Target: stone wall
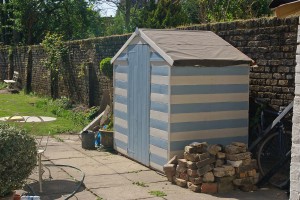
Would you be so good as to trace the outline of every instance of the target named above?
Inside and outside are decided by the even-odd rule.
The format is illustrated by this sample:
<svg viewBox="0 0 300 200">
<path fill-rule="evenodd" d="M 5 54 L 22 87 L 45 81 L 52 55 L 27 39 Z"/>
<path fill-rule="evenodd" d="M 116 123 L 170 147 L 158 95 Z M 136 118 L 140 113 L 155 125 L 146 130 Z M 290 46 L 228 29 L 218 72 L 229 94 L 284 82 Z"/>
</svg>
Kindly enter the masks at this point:
<svg viewBox="0 0 300 200">
<path fill-rule="evenodd" d="M 209 30 L 214 32 L 254 60 L 258 66 L 251 68 L 250 79 L 250 96 L 256 98 L 256 97 L 263 98 L 277 110 L 281 106 L 286 106 L 294 97 L 294 86 L 295 58 L 298 22 L 298 18 L 276 19 L 278 18 L 262 18 L 243 21 L 236 21 L 228 23 L 220 23 L 191 26 L 177 28 L 183 30 Z"/>
<path fill-rule="evenodd" d="M 293 119 L 292 141 L 291 167 L 290 172 L 290 179 L 291 183 L 290 188 L 290 199 L 293 200 L 299 200 L 300 198 L 300 144 L 300 36 L 300 29 L 299 27 L 298 33 L 297 44 L 298 42 L 296 58 L 297 66 L 296 64 L 295 85 L 295 96 L 294 100 Z"/>
</svg>

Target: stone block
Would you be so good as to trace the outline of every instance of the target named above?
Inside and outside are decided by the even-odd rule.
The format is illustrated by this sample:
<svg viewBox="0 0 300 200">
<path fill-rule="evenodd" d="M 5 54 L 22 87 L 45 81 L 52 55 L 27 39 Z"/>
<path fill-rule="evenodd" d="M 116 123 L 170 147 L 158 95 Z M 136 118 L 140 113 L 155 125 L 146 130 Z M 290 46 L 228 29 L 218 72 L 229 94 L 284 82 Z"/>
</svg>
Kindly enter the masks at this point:
<svg viewBox="0 0 300 200">
<path fill-rule="evenodd" d="M 216 154 L 222 150 L 222 147 L 219 145 L 212 145 L 208 147 L 208 151 L 210 154 L 215 156 Z"/>
<path fill-rule="evenodd" d="M 225 159 L 226 155 L 226 154 L 222 152 L 218 152 L 216 155 L 218 159 Z"/>
<path fill-rule="evenodd" d="M 215 167 L 222 167 L 224 165 L 225 161 L 222 159 L 217 159 L 215 163 Z"/>
<path fill-rule="evenodd" d="M 208 158 L 197 162 L 196 164 L 198 168 L 202 168 L 204 166 L 211 164 L 215 162 L 215 158 L 211 157 L 212 158 Z"/>
<path fill-rule="evenodd" d="M 218 192 L 218 188 L 217 183 L 203 183 L 201 186 L 201 192 L 204 193 L 210 194 L 214 194 Z"/>
<path fill-rule="evenodd" d="M 188 168 L 187 173 L 190 177 L 197 177 L 198 175 L 196 168 L 195 170 L 189 169 Z"/>
<path fill-rule="evenodd" d="M 227 145 L 225 148 L 225 152 L 228 154 L 234 154 L 245 153 L 246 151 L 246 147 L 247 146 L 243 147 L 232 145 Z"/>
<path fill-rule="evenodd" d="M 176 178 L 175 179 L 176 186 L 177 185 L 181 187 L 186 187 L 187 185 L 187 181 L 182 179 Z"/>
<path fill-rule="evenodd" d="M 203 167 L 198 169 L 197 172 L 199 176 L 202 176 L 213 169 L 214 168 L 210 165 L 207 165 Z"/>
<path fill-rule="evenodd" d="M 199 155 L 194 153 L 192 153 L 184 152 L 184 158 L 188 161 L 196 162 L 199 161 Z"/>
<path fill-rule="evenodd" d="M 197 167 L 196 162 L 188 161 L 187 162 L 187 168 L 190 169 L 197 169 Z"/>
<path fill-rule="evenodd" d="M 226 157 L 228 160 L 235 161 L 249 159 L 251 159 L 251 153 L 249 152 L 244 152 L 246 153 L 232 154 L 226 154 Z"/>
<path fill-rule="evenodd" d="M 187 163 L 186 159 L 178 159 L 178 166 L 185 168 L 187 168 Z"/>
<path fill-rule="evenodd" d="M 203 181 L 202 182 L 202 177 L 189 177 L 189 181 L 194 184 L 197 185 L 201 184 Z"/>
<path fill-rule="evenodd" d="M 214 182 L 215 178 L 213 173 L 211 172 L 209 172 L 203 175 L 203 180 L 202 178 L 203 182 L 207 183 L 211 183 Z"/>
<path fill-rule="evenodd" d="M 242 165 L 243 161 L 242 160 L 236 161 L 227 160 L 227 164 L 229 164 L 233 166 L 234 167 L 238 167 Z"/>
<path fill-rule="evenodd" d="M 186 173 L 187 169 L 186 167 L 183 167 L 179 165 L 177 165 L 176 170 L 178 172 L 182 173 Z"/>
<path fill-rule="evenodd" d="M 230 176 L 228 177 L 216 178 L 216 182 L 218 183 L 218 191 L 219 193 L 223 193 L 228 192 L 234 189 L 233 180 L 236 178 L 234 177 Z"/>
<path fill-rule="evenodd" d="M 187 185 L 190 190 L 194 192 L 201 192 L 201 186 L 200 185 L 196 185 L 190 182 L 189 181 Z"/>
</svg>

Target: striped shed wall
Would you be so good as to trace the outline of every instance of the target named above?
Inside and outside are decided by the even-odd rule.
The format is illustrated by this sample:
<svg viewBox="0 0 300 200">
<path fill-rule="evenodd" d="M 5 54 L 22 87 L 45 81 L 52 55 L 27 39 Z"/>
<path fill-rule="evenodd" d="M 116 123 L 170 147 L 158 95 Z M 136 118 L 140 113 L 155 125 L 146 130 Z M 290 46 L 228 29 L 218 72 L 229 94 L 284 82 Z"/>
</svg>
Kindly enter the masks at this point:
<svg viewBox="0 0 300 200">
<path fill-rule="evenodd" d="M 198 141 L 205 141 L 211 144 L 216 143 L 227 144 L 233 141 L 247 142 L 248 126 L 249 70 L 251 59 L 246 56 L 211 32 L 198 32 L 163 30 L 141 30 L 137 29 L 116 55 L 111 59 L 114 66 L 114 146 L 117 151 L 147 166 L 163 171 L 163 165 L 175 155 L 181 156 L 185 145 Z"/>
<path fill-rule="evenodd" d="M 201 142 L 205 141 L 211 144 L 228 144 L 233 141 L 238 141 L 247 143 L 248 139 L 248 121 L 249 79 L 249 66 L 229 66 L 225 67 L 172 67 L 171 71 L 170 86 L 171 90 L 170 103 L 170 156 L 177 155 L 181 155 L 185 146 L 196 141 Z"/>
</svg>

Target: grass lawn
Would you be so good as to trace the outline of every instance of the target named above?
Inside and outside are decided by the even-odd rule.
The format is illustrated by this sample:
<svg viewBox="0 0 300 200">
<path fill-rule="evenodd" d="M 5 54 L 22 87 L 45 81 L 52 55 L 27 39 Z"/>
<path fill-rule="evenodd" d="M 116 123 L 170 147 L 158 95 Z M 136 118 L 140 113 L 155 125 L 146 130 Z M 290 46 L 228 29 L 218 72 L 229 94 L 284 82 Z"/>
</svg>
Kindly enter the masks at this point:
<svg viewBox="0 0 300 200">
<path fill-rule="evenodd" d="M 58 117 L 49 111 L 46 111 L 35 106 L 36 102 L 43 99 L 35 96 L 24 95 L 22 92 L 19 94 L 0 94 L 0 117 L 12 116 L 16 115 L 27 116 L 42 116 L 55 117 L 58 119 L 52 122 L 34 123 L 28 123 L 8 122 L 25 129 L 30 133 L 34 135 L 45 135 L 50 132 L 52 135 L 62 133 L 68 132 L 77 133 L 83 129 L 83 125 L 77 124 L 70 119 L 62 117 Z"/>
</svg>

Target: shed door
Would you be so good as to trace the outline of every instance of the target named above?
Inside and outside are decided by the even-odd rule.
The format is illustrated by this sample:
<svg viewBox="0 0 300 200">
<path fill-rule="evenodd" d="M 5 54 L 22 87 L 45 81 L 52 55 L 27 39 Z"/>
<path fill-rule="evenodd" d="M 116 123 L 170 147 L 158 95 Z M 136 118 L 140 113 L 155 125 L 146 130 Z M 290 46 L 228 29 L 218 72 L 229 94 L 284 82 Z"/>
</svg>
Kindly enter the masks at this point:
<svg viewBox="0 0 300 200">
<path fill-rule="evenodd" d="M 149 67 L 150 57 L 149 46 L 147 45 L 137 44 L 139 45 L 132 45 L 128 46 L 129 63 L 128 84 L 128 127 L 129 131 L 128 140 L 128 155 L 134 159 L 146 165 L 149 165 L 149 127 L 150 115 L 149 111 L 150 107 L 150 65 Z"/>
</svg>

